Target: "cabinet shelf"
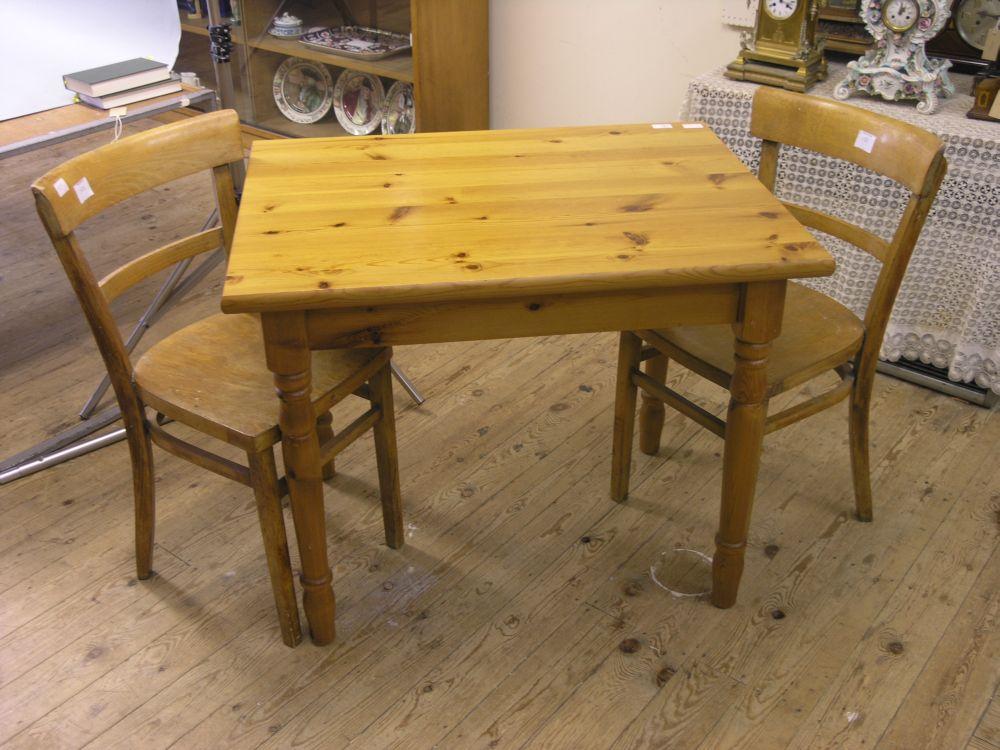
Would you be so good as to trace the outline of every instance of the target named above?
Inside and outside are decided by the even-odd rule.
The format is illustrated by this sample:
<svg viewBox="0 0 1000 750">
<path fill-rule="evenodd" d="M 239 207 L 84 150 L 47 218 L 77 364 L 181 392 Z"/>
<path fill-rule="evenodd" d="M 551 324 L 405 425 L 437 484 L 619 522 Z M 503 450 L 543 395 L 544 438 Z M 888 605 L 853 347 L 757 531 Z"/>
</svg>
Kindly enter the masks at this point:
<svg viewBox="0 0 1000 750">
<path fill-rule="evenodd" d="M 240 27 L 233 27 L 231 33 L 234 44 L 246 45 L 253 49 L 260 49 L 285 55 L 323 63 L 335 67 L 361 71 L 388 78 L 412 83 L 414 80 L 413 61 L 411 53 L 400 54 L 380 60 L 368 61 L 316 50 L 305 46 L 293 39 L 282 39 L 266 34 L 257 40 L 247 41 Z M 190 19 L 181 17 L 182 30 L 208 37 L 207 19 Z"/>
<path fill-rule="evenodd" d="M 267 35 L 263 38 L 248 44 L 252 48 L 261 49 L 286 55 L 290 57 L 299 57 L 337 67 L 361 71 L 380 76 L 412 83 L 414 79 L 412 55 L 408 53 L 373 61 L 362 60 L 324 52 L 309 48 L 295 40 L 283 39 Z"/>
<path fill-rule="evenodd" d="M 241 24 L 231 26 L 233 95 L 227 105 L 238 110 L 244 123 L 297 136 L 331 136 L 345 134 L 333 120 L 313 125 L 298 125 L 283 118 L 274 103 L 273 80 L 278 67 L 286 57 L 302 58 L 331 67 L 335 78 L 339 69 L 354 70 L 413 84 L 417 131 L 423 132 L 482 129 L 489 127 L 488 30 L 488 0 L 338 0 L 337 4 L 307 0 L 230 0 L 236 4 Z M 305 19 L 305 26 L 337 26 L 349 18 L 351 23 L 409 35 L 413 50 L 379 60 L 362 60 L 305 46 L 295 38 L 274 37 L 266 32 L 278 12 L 283 10 Z M 191 71 L 211 85 L 215 74 L 208 53 L 208 18 L 189 18 L 186 12 L 178 11 L 183 33 L 177 69 Z"/>
<path fill-rule="evenodd" d="M 339 137 L 348 135 L 331 112 L 323 121 L 312 124 L 302 124 L 291 121 L 279 114 L 257 119 L 256 126 L 264 130 L 297 138 L 308 137 Z"/>
</svg>

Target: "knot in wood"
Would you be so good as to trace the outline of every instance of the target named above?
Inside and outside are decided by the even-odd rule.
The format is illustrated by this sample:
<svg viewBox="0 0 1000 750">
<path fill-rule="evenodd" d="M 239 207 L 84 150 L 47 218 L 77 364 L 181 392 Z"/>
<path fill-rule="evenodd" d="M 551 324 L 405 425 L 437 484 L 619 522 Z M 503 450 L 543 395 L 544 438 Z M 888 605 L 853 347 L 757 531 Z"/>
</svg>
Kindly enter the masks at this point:
<svg viewBox="0 0 1000 750">
<path fill-rule="evenodd" d="M 619 650 L 624 653 L 630 654 L 635 653 L 641 649 L 641 644 L 639 640 L 635 638 L 627 638 L 619 643 Z"/>
</svg>

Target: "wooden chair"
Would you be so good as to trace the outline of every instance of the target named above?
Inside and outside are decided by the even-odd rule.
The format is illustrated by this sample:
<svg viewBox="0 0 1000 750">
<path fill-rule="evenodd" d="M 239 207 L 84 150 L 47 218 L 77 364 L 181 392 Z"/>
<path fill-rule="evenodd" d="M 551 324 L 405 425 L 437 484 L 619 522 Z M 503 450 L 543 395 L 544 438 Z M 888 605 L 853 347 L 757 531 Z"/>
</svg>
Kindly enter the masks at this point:
<svg viewBox="0 0 1000 750">
<path fill-rule="evenodd" d="M 774 192 L 780 145 L 785 144 L 845 160 L 895 180 L 910 191 L 911 195 L 892 239 L 888 242 L 859 227 L 822 212 L 790 203 L 783 203 L 802 224 L 838 238 L 872 255 L 882 266 L 863 321 L 833 299 L 797 283 L 788 283 L 781 333 L 773 344 L 766 368 L 769 399 L 833 369 L 842 380 L 835 388 L 766 417 L 765 434 L 797 422 L 849 397 L 850 448 L 857 515 L 863 522 L 873 519 L 869 464 L 869 409 L 878 353 L 894 302 L 916 241 L 946 170 L 942 144 L 936 136 L 908 124 L 845 104 L 761 86 L 754 98 L 750 132 L 763 140 L 758 178 Z M 657 453 L 664 421 L 664 402 L 723 438 L 727 423 L 664 385 L 669 358 L 728 390 L 734 369 L 734 334 L 728 325 L 678 327 L 621 334 L 616 403 L 611 494 L 617 502 L 627 498 L 637 386 L 644 392 L 640 414 L 640 449 L 649 456 Z M 645 372 L 638 370 L 643 359 Z"/>
<path fill-rule="evenodd" d="M 77 157 L 50 171 L 32 185 L 37 209 L 81 305 L 106 366 L 123 415 L 131 457 L 135 508 L 136 573 L 141 580 L 151 576 L 154 539 L 154 486 L 152 443 L 175 455 L 253 489 L 283 640 L 292 647 L 302 639 L 280 500 L 287 492 L 285 480 L 277 476 L 273 447 L 282 438 L 277 422 L 279 404 L 265 361 L 260 321 L 254 316 L 216 314 L 172 334 L 148 350 L 133 367 L 108 304 L 130 286 L 185 259 L 223 246 L 228 254 L 238 210 L 229 165 L 244 159 L 238 116 L 231 110 L 211 113 L 143 132 Z M 333 457 L 370 428 L 374 430 L 386 541 L 391 548 L 403 543 L 390 370 L 391 348 L 318 351 L 313 356 L 313 400 L 323 452 L 325 479 L 333 475 Z M 118 202 L 175 179 L 211 168 L 222 225 L 179 240 L 132 260 L 97 282 L 80 248 L 74 231 L 80 224 Z M 171 419 L 247 452 L 246 467 L 184 441 L 162 428 Z M 370 401 L 370 408 L 334 438 L 329 409 L 353 393 Z M 147 419 L 147 408 L 156 411 L 156 420 Z"/>
</svg>

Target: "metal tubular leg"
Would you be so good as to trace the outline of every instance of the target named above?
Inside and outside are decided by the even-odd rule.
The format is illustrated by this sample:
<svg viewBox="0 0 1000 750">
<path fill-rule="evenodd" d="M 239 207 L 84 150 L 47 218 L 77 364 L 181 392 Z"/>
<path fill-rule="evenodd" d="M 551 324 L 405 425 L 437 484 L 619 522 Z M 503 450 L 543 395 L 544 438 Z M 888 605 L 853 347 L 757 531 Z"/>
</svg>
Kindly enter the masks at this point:
<svg viewBox="0 0 1000 750">
<path fill-rule="evenodd" d="M 412 382 L 397 366 L 393 361 L 390 366 L 393 375 L 416 404 L 420 405 L 424 403 L 425 399 L 416 388 Z"/>
<path fill-rule="evenodd" d="M 124 428 L 120 428 L 111 432 L 48 454 L 14 467 L 6 471 L 0 472 L 0 485 L 40 471 L 80 455 L 82 455 L 122 440 L 127 436 Z"/>
<path fill-rule="evenodd" d="M 150 319 L 155 312 L 164 304 L 180 277 L 185 273 L 191 262 L 191 258 L 187 258 L 176 265 L 167 280 L 157 293 L 147 309 L 134 328 L 125 343 L 125 351 L 131 353 L 151 324 Z M 110 385 L 110 378 L 105 374 L 99 385 L 87 401 L 79 413 L 80 420 L 85 420 L 89 418 L 98 405 Z"/>
<path fill-rule="evenodd" d="M 121 416 L 117 406 L 111 407 L 99 417 L 91 416 L 111 382 L 105 377 L 79 414 L 85 422 L 0 463 L 0 484 L 28 475 L 122 439 L 126 435 L 122 429 L 69 448 L 64 447 L 94 432 Z M 225 257 L 225 253 L 221 249 L 207 259 L 194 271 L 181 280 L 190 263 L 190 258 L 175 268 L 151 303 L 128 339 L 130 352 L 162 312 L 167 301 L 177 301 Z M 219 96 L 222 106 L 234 107 L 232 73 L 227 65 L 222 65 L 212 56 L 220 89 Z M 237 191 L 241 191 L 244 177 L 243 163 L 233 165 L 232 171 Z M 217 25 L 221 19 L 218 0 L 210 0 L 208 5 L 211 22 Z M 217 210 L 211 214 L 202 231 L 214 225 L 217 220 Z M 115 417 L 108 419 L 112 411 Z"/>
<path fill-rule="evenodd" d="M 28 449 L 10 457 L 0 462 L 0 474 L 5 473 L 10 469 L 42 456 L 50 452 L 57 451 L 90 435 L 120 418 L 120 408 L 115 404 L 109 406 L 81 424 L 76 425 Z"/>
</svg>

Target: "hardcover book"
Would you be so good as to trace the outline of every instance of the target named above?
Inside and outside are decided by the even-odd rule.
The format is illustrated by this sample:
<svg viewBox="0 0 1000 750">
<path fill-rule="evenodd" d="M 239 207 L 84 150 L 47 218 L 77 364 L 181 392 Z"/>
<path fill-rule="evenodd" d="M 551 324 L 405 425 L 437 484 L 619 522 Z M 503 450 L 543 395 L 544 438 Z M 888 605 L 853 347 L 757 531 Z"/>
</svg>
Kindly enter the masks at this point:
<svg viewBox="0 0 1000 750">
<path fill-rule="evenodd" d="M 170 71 L 166 64 L 144 58 L 136 58 L 130 60 L 68 74 L 63 77 L 65 87 L 71 91 L 93 97 L 103 96 L 169 79 Z"/>
<path fill-rule="evenodd" d="M 89 105 L 103 109 L 110 109 L 118 107 L 180 91 L 182 87 L 179 77 L 175 75 L 166 81 L 160 81 L 104 96 L 94 97 L 79 92 L 78 98 Z"/>
</svg>

